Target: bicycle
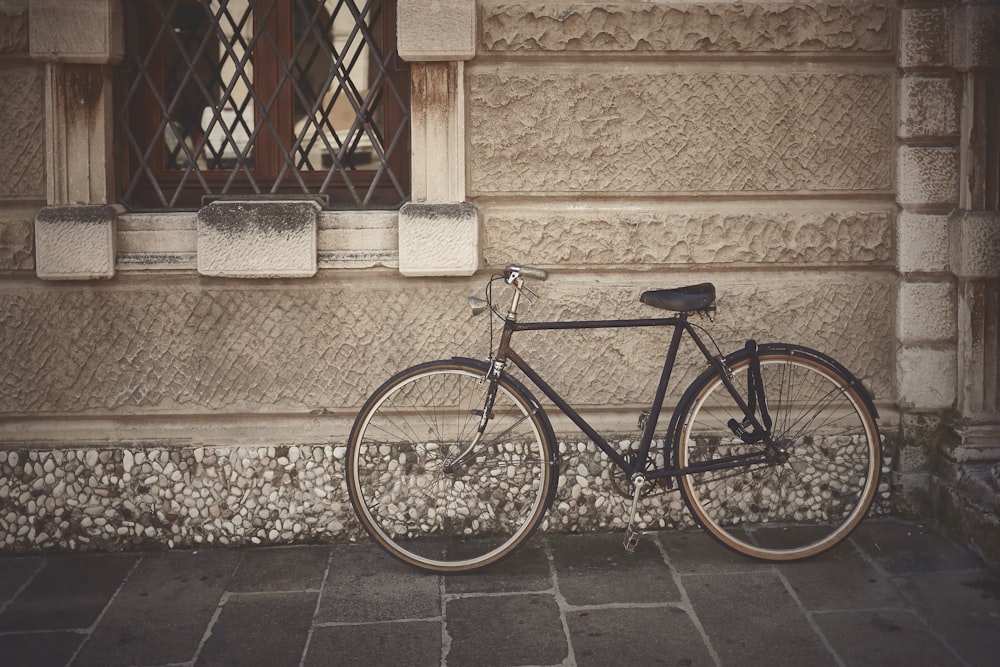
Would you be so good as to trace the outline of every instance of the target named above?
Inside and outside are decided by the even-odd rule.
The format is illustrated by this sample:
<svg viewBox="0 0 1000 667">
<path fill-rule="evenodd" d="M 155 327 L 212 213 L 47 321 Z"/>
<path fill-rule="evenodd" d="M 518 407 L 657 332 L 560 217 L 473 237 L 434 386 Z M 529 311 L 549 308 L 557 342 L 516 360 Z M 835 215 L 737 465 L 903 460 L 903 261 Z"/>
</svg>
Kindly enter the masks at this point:
<svg viewBox="0 0 1000 667">
<path fill-rule="evenodd" d="M 536 296 L 525 280 L 546 280 L 545 270 L 512 265 L 487 282 L 486 299 L 469 298 L 474 313 L 488 310 L 504 323 L 499 342 L 485 361 L 461 357 L 418 364 L 391 377 L 369 397 L 354 422 L 347 448 L 347 484 L 351 502 L 364 529 L 382 549 L 401 561 L 427 571 L 443 573 L 472 572 L 489 566 L 513 554 L 536 530 L 556 496 L 559 465 L 557 439 L 545 410 L 523 383 L 509 373 L 511 363 L 604 453 L 630 491 L 631 504 L 624 542 L 626 551 L 633 552 L 639 539 L 637 515 L 640 499 L 654 487 L 680 492 L 696 523 L 724 546 L 746 556 L 769 561 L 790 561 L 814 556 L 838 544 L 862 521 L 877 494 L 881 469 L 880 438 L 873 396 L 859 379 L 831 357 L 797 344 L 747 342 L 744 348 L 723 356 L 706 328 L 691 321 L 693 314 L 715 319 L 715 287 L 710 283 L 642 293 L 641 303 L 675 313 L 672 317 L 581 321 L 519 322 L 519 304 Z M 636 449 L 621 452 L 599 433 L 513 349 L 512 338 L 516 332 L 635 327 L 673 328 L 652 406 L 640 418 L 641 438 Z M 652 449 L 671 375 L 684 335 L 692 340 L 708 365 L 683 393 L 663 433 L 662 452 Z M 492 297 L 493 284 L 501 279 L 512 288 L 505 314 Z"/>
</svg>

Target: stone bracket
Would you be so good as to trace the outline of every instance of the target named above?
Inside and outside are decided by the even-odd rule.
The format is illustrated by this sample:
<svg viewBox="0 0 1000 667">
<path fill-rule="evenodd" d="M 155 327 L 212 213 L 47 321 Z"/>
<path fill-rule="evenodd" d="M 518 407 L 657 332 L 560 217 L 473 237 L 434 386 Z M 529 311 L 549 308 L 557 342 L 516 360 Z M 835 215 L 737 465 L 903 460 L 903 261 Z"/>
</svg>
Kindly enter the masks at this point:
<svg viewBox="0 0 1000 667">
<path fill-rule="evenodd" d="M 473 204 L 464 203 L 408 203 L 401 208 L 399 218 L 399 270 L 404 276 L 423 276 L 472 275 L 478 270 L 480 262 L 480 240 L 478 211 Z"/>
<path fill-rule="evenodd" d="M 116 224 L 120 209 L 110 205 L 84 205 L 80 206 L 52 206 L 42 208 L 35 219 L 36 274 L 40 279 L 61 280 L 75 280 L 113 277 L 115 273 L 116 237 Z"/>
<path fill-rule="evenodd" d="M 321 208 L 314 200 L 244 201 L 225 200 L 213 202 L 198 212 L 197 247 L 197 270 L 201 275 L 219 277 L 266 278 L 312 277 L 317 271 L 317 249 L 318 219 Z"/>
</svg>

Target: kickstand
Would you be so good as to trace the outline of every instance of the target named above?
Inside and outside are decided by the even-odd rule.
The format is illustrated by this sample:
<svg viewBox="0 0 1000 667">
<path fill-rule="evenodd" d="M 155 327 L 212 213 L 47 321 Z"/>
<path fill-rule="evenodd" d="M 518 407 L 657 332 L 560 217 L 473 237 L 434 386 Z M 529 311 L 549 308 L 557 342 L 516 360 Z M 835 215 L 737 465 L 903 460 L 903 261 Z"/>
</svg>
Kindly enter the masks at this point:
<svg viewBox="0 0 1000 667">
<path fill-rule="evenodd" d="M 629 519 L 623 544 L 625 551 L 630 554 L 634 553 L 638 544 L 641 533 L 634 527 L 637 522 L 638 505 L 643 489 L 647 483 L 645 477 L 639 475 L 633 480 L 634 488 L 634 492 L 629 515 Z"/>
</svg>

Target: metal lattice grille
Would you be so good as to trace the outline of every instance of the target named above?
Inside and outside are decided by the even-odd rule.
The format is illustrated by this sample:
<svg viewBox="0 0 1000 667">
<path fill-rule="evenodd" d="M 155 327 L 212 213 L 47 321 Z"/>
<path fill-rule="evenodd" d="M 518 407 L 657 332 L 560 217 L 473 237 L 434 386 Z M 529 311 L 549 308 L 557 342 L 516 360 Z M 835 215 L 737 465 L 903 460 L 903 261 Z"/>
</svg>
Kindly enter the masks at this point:
<svg viewBox="0 0 1000 667">
<path fill-rule="evenodd" d="M 194 209 L 207 198 L 230 195 L 266 195 L 299 194 L 324 196 L 330 207 L 400 206 L 407 198 L 409 185 L 409 73 L 396 57 L 394 42 L 394 3 L 390 0 L 136 0 L 126 3 L 128 40 L 118 123 L 118 146 L 122 171 L 119 178 L 121 200 L 136 209 Z"/>
</svg>

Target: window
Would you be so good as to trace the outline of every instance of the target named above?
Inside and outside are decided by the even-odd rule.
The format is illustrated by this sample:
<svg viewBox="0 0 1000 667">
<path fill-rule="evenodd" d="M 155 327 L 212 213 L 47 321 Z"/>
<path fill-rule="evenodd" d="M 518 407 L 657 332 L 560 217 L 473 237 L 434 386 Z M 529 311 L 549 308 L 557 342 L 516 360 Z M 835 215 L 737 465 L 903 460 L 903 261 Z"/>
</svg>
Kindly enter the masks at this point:
<svg viewBox="0 0 1000 667">
<path fill-rule="evenodd" d="M 328 208 L 395 208 L 407 200 L 409 188 L 409 71 L 395 54 L 395 0 L 130 0 L 126 5 L 126 59 L 120 73 L 116 147 L 117 151 L 119 200 L 134 210 L 194 210 L 215 197 L 238 195 L 310 195 L 320 197 Z"/>
</svg>

